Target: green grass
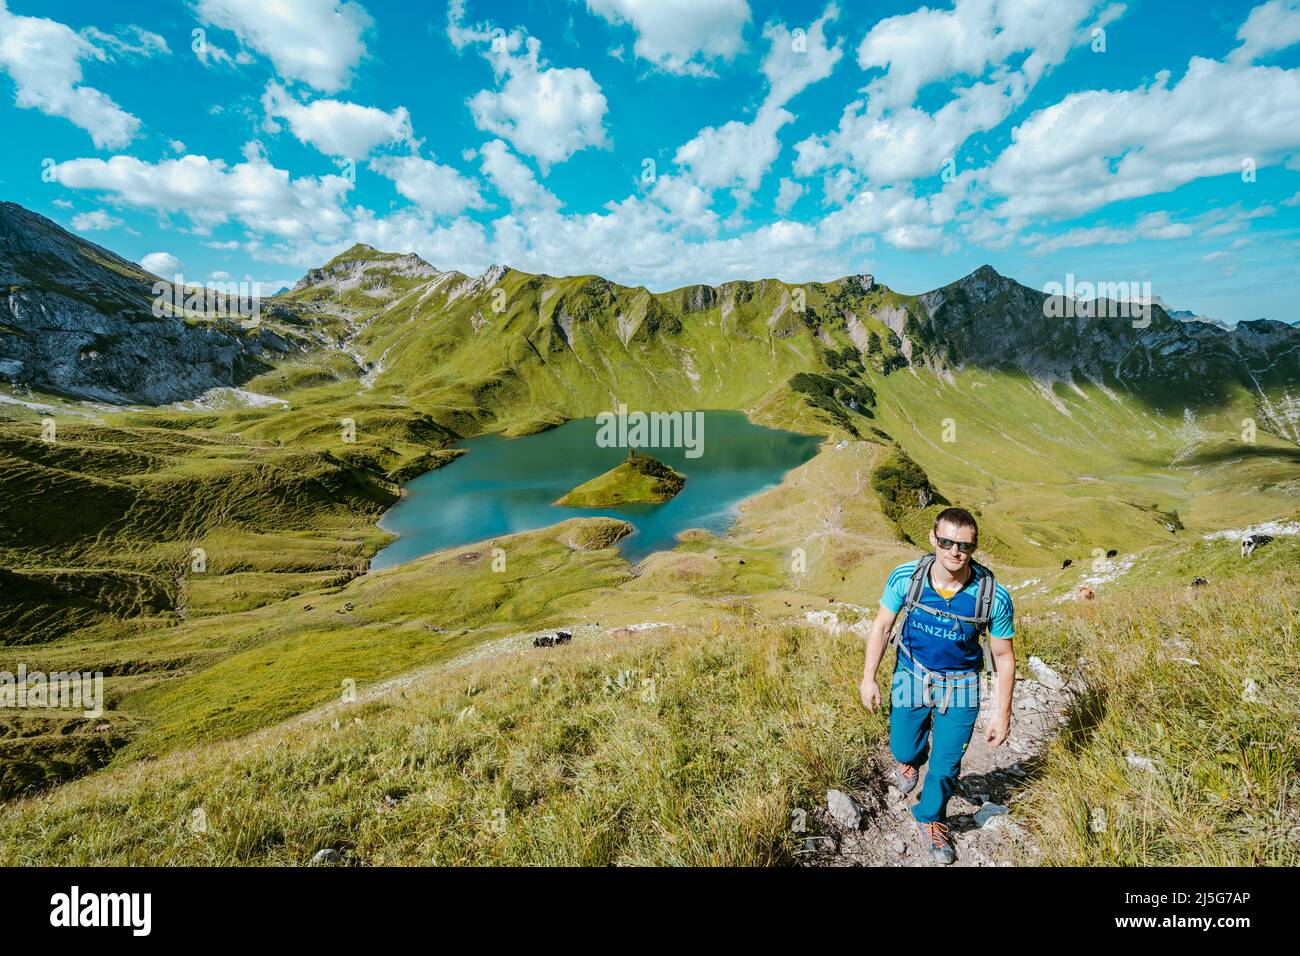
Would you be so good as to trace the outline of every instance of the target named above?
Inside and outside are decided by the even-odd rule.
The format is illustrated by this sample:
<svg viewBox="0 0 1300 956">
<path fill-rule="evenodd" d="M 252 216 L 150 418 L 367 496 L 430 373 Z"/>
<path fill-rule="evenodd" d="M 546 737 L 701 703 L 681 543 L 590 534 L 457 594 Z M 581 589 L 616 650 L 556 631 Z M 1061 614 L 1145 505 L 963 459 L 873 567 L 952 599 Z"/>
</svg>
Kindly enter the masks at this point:
<svg viewBox="0 0 1300 956">
<path fill-rule="evenodd" d="M 0 482 L 8 503 L 0 512 L 0 559 L 5 601 L 0 602 L 0 667 L 54 663 L 72 670 L 106 672 L 110 702 L 121 711 L 110 732 L 92 737 L 95 722 L 53 721 L 27 714 L 6 716 L 0 759 L 1 795 L 34 785 L 46 785 L 99 766 L 139 732 L 136 694 L 213 664 L 245 630 L 238 615 L 321 589 L 336 589 L 366 570 L 369 557 L 391 538 L 373 523 L 398 497 L 396 481 L 451 460 L 447 433 L 405 409 L 402 413 L 354 411 L 358 441 L 348 443 L 334 430 L 313 439 L 254 436 L 274 416 L 245 410 L 188 415 L 171 410 L 116 413 L 92 421 L 59 408 L 57 442 L 41 441 L 38 421 L 0 423 Z M 206 620 L 216 638 L 199 638 Z M 296 420 L 283 412 L 278 427 Z"/>
<path fill-rule="evenodd" d="M 575 487 L 554 503 L 560 507 L 593 508 L 610 507 L 630 503 L 661 503 L 672 499 L 685 484 L 685 477 L 674 469 L 649 456 L 630 450 L 627 459 L 608 471 Z"/>
<path fill-rule="evenodd" d="M 122 755 L 122 759 L 158 754 L 203 741 L 233 737 L 263 727 L 338 697 L 345 679 L 363 685 L 417 667 L 451 659 L 491 637 L 499 637 L 534 621 L 539 626 L 558 619 L 574 604 L 574 594 L 626 580 L 627 566 L 610 547 L 574 547 L 570 535 L 594 534 L 581 526 L 626 526 L 608 519 L 578 519 L 558 528 L 506 537 L 484 545 L 457 549 L 369 575 L 341 590 L 311 593 L 241 615 L 227 615 L 172 630 L 168 642 L 177 648 L 203 648 L 206 665 L 190 674 L 156 684 L 130 699 L 130 708 L 148 722 L 148 727 Z M 493 548 L 501 548 L 504 566 L 495 565 Z"/>
<path fill-rule="evenodd" d="M 451 671 L 376 701 L 337 708 L 294 727 L 100 774 L 41 799 L 14 805 L 0 821 L 0 863 L 302 864 L 322 847 L 338 848 L 349 862 L 368 864 L 776 864 L 793 860 L 799 837 L 792 828 L 791 808 L 812 809 L 828 789 L 862 784 L 884 721 L 862 716 L 854 691 L 857 642 L 791 629 L 741 629 L 729 623 L 717 631 L 597 638 L 591 642 Z M 197 834 L 187 825 L 200 808 L 208 830 Z"/>
<path fill-rule="evenodd" d="M 1064 662 L 1085 658 L 1087 666 L 1068 667 L 1084 685 L 1067 728 L 1048 753 L 1016 813 L 1039 836 L 1044 863 L 1063 865 L 1265 865 L 1294 866 L 1300 863 L 1300 777 L 1295 756 L 1300 745 L 1300 689 L 1296 677 L 1300 658 L 1300 610 L 1294 602 L 1296 575 L 1291 570 L 1265 572 L 1260 579 L 1239 575 L 1202 589 L 1177 588 L 1136 592 L 1050 619 L 1034 618 L 1035 646 L 1047 658 Z M 1125 757 L 1131 753 L 1154 761 L 1154 772 L 1131 766 Z"/>
</svg>

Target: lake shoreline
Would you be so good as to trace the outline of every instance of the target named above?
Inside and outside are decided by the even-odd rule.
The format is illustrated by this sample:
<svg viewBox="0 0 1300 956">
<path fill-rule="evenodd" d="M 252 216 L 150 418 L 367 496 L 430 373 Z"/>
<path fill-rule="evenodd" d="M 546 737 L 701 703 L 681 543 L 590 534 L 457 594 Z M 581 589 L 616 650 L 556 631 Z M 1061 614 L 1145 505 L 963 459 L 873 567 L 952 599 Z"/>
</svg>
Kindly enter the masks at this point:
<svg viewBox="0 0 1300 956">
<path fill-rule="evenodd" d="M 443 466 L 413 478 L 399 489 L 398 501 L 375 522 L 379 529 L 395 537 L 370 559 L 372 572 L 400 566 L 420 557 L 517 532 L 549 527 L 567 519 L 556 515 L 554 502 L 574 487 L 613 466 L 625 456 L 627 448 L 600 446 L 595 438 L 597 418 L 571 419 L 555 427 L 519 437 L 490 431 L 455 443 L 464 452 Z M 670 465 L 690 477 L 680 495 L 663 503 L 568 509 L 573 517 L 612 517 L 627 521 L 636 530 L 619 544 L 620 553 L 634 566 L 652 554 L 677 548 L 676 532 L 694 528 L 723 536 L 736 521 L 742 502 L 780 483 L 788 472 L 818 455 L 827 435 L 809 435 L 755 423 L 741 410 L 702 410 L 711 440 L 707 454 L 687 458 L 684 448 L 657 448 Z"/>
</svg>

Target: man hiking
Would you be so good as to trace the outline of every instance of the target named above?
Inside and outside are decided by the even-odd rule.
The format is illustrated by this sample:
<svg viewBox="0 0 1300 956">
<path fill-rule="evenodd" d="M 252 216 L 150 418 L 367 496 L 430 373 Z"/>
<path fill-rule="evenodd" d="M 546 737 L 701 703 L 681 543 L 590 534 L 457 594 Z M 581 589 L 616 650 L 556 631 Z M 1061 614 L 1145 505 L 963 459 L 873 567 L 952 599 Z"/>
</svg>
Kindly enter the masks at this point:
<svg viewBox="0 0 1300 956">
<path fill-rule="evenodd" d="M 981 637 L 986 631 L 991 639 L 990 657 L 996 680 L 996 705 L 984 738 L 991 747 L 1001 745 L 1009 735 L 1015 673 L 1013 605 L 1010 596 L 988 569 L 973 560 L 979 534 L 975 519 L 964 509 L 950 507 L 939 514 L 929 536 L 934 553 L 896 567 L 889 577 L 867 640 L 865 668 L 859 691 L 863 705 L 874 713 L 881 704 L 876 674 L 890 639 L 898 645 L 891 688 L 890 749 L 896 762 L 896 785 L 904 795 L 915 789 L 931 735 L 928 772 L 919 799 L 912 810 L 922 844 L 935 860 L 946 865 L 956 859 L 945 818 L 946 805 L 954 791 L 963 757 L 980 711 L 980 675 L 984 659 Z"/>
</svg>

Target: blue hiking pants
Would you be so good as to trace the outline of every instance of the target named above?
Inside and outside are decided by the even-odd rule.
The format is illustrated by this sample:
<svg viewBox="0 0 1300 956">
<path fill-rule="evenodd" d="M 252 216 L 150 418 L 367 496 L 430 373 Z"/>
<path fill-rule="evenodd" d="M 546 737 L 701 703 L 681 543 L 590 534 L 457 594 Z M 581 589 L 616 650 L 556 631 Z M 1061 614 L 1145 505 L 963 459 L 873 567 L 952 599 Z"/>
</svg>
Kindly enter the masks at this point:
<svg viewBox="0 0 1300 956">
<path fill-rule="evenodd" d="M 897 656 L 891 689 L 890 746 L 894 760 L 919 768 L 926 761 L 927 739 L 932 736 L 929 752 L 929 766 L 918 802 L 911 810 L 917 822 L 944 821 L 947 802 L 955 790 L 961 762 L 971 737 L 980 709 L 980 680 L 977 674 L 955 680 L 945 680 L 935 673 L 928 682 L 900 651 Z"/>
</svg>

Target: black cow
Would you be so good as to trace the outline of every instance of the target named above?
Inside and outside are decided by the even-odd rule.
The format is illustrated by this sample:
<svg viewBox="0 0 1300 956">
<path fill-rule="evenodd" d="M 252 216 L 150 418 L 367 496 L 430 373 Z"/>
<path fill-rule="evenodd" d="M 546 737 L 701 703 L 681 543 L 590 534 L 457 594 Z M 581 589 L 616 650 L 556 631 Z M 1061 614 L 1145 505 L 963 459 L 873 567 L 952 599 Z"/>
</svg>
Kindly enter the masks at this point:
<svg viewBox="0 0 1300 956">
<path fill-rule="evenodd" d="M 541 635 L 534 639 L 533 647 L 552 647 L 562 645 L 568 643 L 572 638 L 572 633 L 564 630 L 560 630 L 551 635 Z"/>
</svg>

